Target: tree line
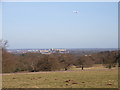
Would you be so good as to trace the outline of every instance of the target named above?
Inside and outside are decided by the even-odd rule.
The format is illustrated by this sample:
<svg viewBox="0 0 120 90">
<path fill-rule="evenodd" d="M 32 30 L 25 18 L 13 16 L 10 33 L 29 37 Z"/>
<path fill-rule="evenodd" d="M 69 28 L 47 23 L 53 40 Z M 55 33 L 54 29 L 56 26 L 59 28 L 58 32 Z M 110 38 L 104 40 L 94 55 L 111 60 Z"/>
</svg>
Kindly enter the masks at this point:
<svg viewBox="0 0 120 90">
<path fill-rule="evenodd" d="M 119 61 L 118 61 L 120 57 L 120 51 L 107 51 L 96 53 L 94 53 L 90 55 L 83 55 L 68 53 L 63 54 L 59 53 L 49 54 L 49 55 L 38 53 L 32 53 L 18 54 L 8 53 L 6 49 L 2 49 L 2 69 L 3 73 L 16 72 L 26 71 L 30 72 L 47 71 L 52 71 L 67 70 L 73 65 L 82 69 L 86 67 L 91 67 L 95 64 L 101 64 L 105 66 L 105 67 L 110 69 L 118 64 L 120 67 Z"/>
<path fill-rule="evenodd" d="M 86 55 L 78 54 L 80 53 L 75 54 L 71 53 L 63 53 L 65 54 L 57 53 L 49 54 L 49 55 L 38 53 L 31 53 L 19 54 L 15 54 L 7 52 L 6 48 L 7 44 L 7 41 L 0 40 L 0 45 L 2 53 L 2 72 L 4 73 L 17 72 L 26 71 L 30 72 L 47 71 L 52 71 L 67 70 L 72 66 L 74 65 L 75 66 L 82 69 L 82 70 L 86 67 L 91 67 L 95 64 L 101 64 L 105 66 L 107 68 L 111 69 L 111 68 L 116 66 L 116 65 L 120 67 L 120 50 L 112 51 L 106 51 L 95 53 L 90 54 Z"/>
</svg>

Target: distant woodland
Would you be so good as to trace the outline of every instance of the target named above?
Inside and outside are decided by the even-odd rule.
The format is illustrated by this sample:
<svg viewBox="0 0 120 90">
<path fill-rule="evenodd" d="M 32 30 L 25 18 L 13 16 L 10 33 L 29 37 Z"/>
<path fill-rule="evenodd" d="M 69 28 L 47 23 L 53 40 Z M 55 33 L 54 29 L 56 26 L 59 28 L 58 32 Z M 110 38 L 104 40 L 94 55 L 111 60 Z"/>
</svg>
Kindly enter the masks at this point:
<svg viewBox="0 0 120 90">
<path fill-rule="evenodd" d="M 93 53 L 92 54 L 82 55 L 78 53 L 77 54 L 67 53 L 62 54 L 60 53 L 47 54 L 35 53 L 16 54 L 11 53 L 7 52 L 7 51 L 4 47 L 6 46 L 4 45 L 1 50 L 2 50 L 2 72 L 5 73 L 19 72 L 24 71 L 31 72 L 48 71 L 56 71 L 63 70 L 67 71 L 70 67 L 74 65 L 75 66 L 82 69 L 83 70 L 85 68 L 94 66 L 94 64 L 101 64 L 106 68 L 111 69 L 113 67 L 119 66 L 120 68 L 120 60 L 119 62 L 120 56 L 120 50 L 110 51 L 105 51 Z"/>
<path fill-rule="evenodd" d="M 96 53 L 94 53 L 90 55 L 83 55 L 68 53 L 64 54 L 56 53 L 47 55 L 38 53 L 31 53 L 19 54 L 15 54 L 9 53 L 5 50 L 7 49 L 2 49 L 2 69 L 3 73 L 17 72 L 26 71 L 30 72 L 47 71 L 56 71 L 63 70 L 67 71 L 70 67 L 74 65 L 75 66 L 80 68 L 81 66 L 81 69 L 94 66 L 94 64 L 101 64 L 107 68 L 111 69 L 113 67 L 120 66 L 120 65 L 118 61 L 120 57 L 120 51 L 107 51 Z"/>
</svg>

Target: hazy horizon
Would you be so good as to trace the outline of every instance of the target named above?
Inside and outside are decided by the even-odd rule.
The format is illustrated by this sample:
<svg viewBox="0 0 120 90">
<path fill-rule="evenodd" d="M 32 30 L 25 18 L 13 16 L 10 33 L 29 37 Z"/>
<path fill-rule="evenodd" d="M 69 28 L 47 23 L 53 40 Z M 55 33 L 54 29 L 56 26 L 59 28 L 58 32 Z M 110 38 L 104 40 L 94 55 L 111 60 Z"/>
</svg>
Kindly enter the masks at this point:
<svg viewBox="0 0 120 90">
<path fill-rule="evenodd" d="M 105 49 L 109 50 L 109 49 L 113 50 L 114 49 L 115 50 L 119 48 L 5 48 L 8 49 Z"/>
</svg>

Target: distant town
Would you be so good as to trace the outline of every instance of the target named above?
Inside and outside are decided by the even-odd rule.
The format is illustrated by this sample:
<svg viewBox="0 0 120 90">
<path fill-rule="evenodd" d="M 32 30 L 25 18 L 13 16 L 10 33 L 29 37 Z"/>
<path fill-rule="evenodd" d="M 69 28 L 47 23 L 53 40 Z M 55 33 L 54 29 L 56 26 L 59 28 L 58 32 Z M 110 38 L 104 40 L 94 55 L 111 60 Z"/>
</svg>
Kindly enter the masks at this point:
<svg viewBox="0 0 120 90">
<path fill-rule="evenodd" d="M 59 53 L 69 53 L 69 51 L 65 49 L 55 49 L 51 48 L 53 49 L 8 49 L 8 52 L 16 54 L 19 54 L 30 53 L 28 52 L 33 53 L 37 53 L 46 54 Z"/>
<path fill-rule="evenodd" d="M 49 48 L 47 49 L 7 49 L 8 52 L 16 54 L 32 53 L 37 53 L 46 54 L 59 53 L 64 53 L 62 54 L 67 53 L 72 53 L 77 54 L 78 53 L 82 55 L 86 55 L 87 54 L 99 52 L 104 51 L 113 51 L 118 49 L 116 48 L 73 48 L 75 49 L 71 48 L 72 49 L 68 48 L 70 49 L 60 48 Z"/>
</svg>

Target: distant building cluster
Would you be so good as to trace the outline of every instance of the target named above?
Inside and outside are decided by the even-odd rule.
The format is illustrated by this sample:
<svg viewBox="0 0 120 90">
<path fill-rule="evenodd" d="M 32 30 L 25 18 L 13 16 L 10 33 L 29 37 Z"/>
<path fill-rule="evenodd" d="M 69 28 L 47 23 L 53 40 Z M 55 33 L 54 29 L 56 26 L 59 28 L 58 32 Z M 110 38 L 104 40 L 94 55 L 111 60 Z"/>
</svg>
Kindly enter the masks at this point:
<svg viewBox="0 0 120 90">
<path fill-rule="evenodd" d="M 46 54 L 59 53 L 69 53 L 69 51 L 65 49 L 55 49 L 51 48 L 53 49 L 9 49 L 8 52 L 18 54 L 22 54 L 31 52 L 32 53 L 37 53 Z"/>
</svg>

